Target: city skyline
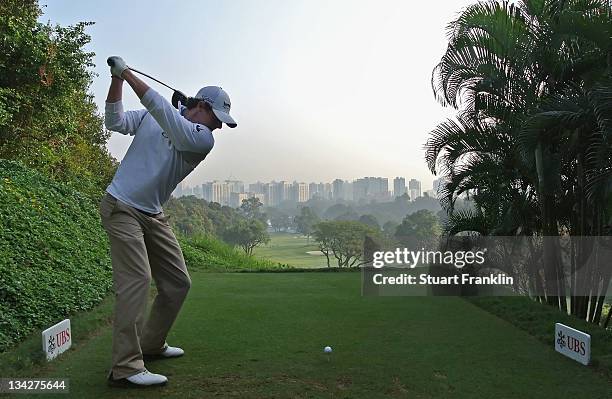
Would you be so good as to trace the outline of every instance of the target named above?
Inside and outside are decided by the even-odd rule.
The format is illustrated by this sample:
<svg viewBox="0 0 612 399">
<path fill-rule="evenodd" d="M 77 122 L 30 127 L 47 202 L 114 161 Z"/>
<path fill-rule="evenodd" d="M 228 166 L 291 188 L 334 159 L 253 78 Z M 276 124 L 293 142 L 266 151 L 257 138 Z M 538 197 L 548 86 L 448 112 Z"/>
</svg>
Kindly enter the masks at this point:
<svg viewBox="0 0 612 399">
<path fill-rule="evenodd" d="M 330 181 L 318 180 L 312 180 L 310 181 L 294 179 L 260 179 L 250 180 L 231 177 L 233 178 L 223 178 L 211 179 L 194 183 L 180 182 L 188 187 L 193 187 L 212 182 L 221 182 L 225 181 L 230 182 L 241 182 L 247 185 L 260 183 L 283 182 L 288 182 L 292 183 L 295 182 L 311 184 L 312 183 L 332 183 L 337 179 L 350 182 L 360 179 L 371 177 L 381 178 L 385 178 L 389 180 L 389 184 L 393 186 L 393 180 L 398 178 L 403 179 L 409 182 L 411 180 L 416 180 L 422 185 L 423 181 L 416 179 L 412 179 L 406 180 L 406 177 L 398 176 L 391 177 L 377 176 L 364 176 L 353 179 L 345 179 L 338 177 L 335 178 Z M 422 189 L 423 192 L 436 189 L 436 182 L 443 179 L 435 177 L 431 181 L 431 186 L 428 190 Z M 409 188 L 407 184 L 405 188 Z"/>
<path fill-rule="evenodd" d="M 395 177 L 390 183 L 389 178 L 381 177 L 365 177 L 353 180 L 335 179 L 331 182 L 306 182 L 275 180 L 264 182 L 260 180 L 250 183 L 246 183 L 240 180 L 215 180 L 199 183 L 193 186 L 183 182 L 179 184 L 172 194 L 176 198 L 191 195 L 210 201 L 233 207 L 239 207 L 243 200 L 254 197 L 258 198 L 263 205 L 270 206 L 276 206 L 286 201 L 297 203 L 302 203 L 314 198 L 329 200 L 364 201 L 371 201 L 384 202 L 391 201 L 400 196 L 406 195 L 412 201 L 425 196 L 433 198 L 437 196 L 435 189 L 421 191 L 421 181 L 415 179 L 410 179 L 407 186 L 405 177 Z M 440 179 L 433 181 L 433 187 L 439 187 Z"/>
</svg>

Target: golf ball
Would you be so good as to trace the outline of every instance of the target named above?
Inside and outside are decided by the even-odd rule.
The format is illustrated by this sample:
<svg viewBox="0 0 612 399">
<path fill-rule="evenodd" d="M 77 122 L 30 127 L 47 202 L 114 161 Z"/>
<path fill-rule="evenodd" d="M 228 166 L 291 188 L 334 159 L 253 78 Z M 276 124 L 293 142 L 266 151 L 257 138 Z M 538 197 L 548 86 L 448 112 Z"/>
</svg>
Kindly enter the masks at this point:
<svg viewBox="0 0 612 399">
<path fill-rule="evenodd" d="M 330 353 L 332 352 L 332 348 L 330 346 L 326 346 L 324 349 L 325 354 L 326 353 Z"/>
</svg>

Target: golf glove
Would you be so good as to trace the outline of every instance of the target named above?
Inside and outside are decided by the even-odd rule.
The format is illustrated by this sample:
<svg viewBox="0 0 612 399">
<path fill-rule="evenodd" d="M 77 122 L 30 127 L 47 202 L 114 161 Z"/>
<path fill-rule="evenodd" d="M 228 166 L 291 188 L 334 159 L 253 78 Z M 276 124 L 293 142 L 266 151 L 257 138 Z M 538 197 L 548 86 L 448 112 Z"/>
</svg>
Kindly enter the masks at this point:
<svg viewBox="0 0 612 399">
<path fill-rule="evenodd" d="M 179 104 L 186 104 L 187 102 L 187 96 L 183 93 L 179 91 L 175 90 L 172 96 L 171 102 L 173 106 L 181 111 L 182 111 L 180 107 L 179 108 Z"/>
<path fill-rule="evenodd" d="M 123 79 L 121 75 L 125 70 L 129 68 L 125 62 L 121 57 L 117 56 L 112 56 L 107 59 L 107 63 L 111 68 L 111 74 L 121 79 Z"/>
</svg>

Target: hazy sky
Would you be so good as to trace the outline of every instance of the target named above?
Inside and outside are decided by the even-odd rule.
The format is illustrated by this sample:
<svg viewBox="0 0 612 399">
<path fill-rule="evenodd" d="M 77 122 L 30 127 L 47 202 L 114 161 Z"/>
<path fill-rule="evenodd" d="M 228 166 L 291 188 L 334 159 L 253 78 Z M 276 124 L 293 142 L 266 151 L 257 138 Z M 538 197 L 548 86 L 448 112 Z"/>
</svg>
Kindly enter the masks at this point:
<svg viewBox="0 0 612 399">
<path fill-rule="evenodd" d="M 102 113 L 111 75 L 105 61 L 109 55 L 121 55 L 130 66 L 150 74 L 192 96 L 205 85 L 219 85 L 228 92 L 232 101 L 232 114 L 240 125 L 235 129 L 224 128 L 215 132 L 215 148 L 185 181 L 189 186 L 210 180 L 233 178 L 247 182 L 276 180 L 330 182 L 336 178 L 351 180 L 366 176 L 417 178 L 423 182 L 423 189 L 430 189 L 433 178 L 425 164 L 423 146 L 430 131 L 453 112 L 443 108 L 435 101 L 430 84 L 431 72 L 446 48 L 446 26 L 461 9 L 476 0 L 440 0 L 433 2 L 382 0 L 325 0 L 141 1 L 116 1 L 92 2 L 65 0 L 41 0 L 44 12 L 41 21 L 67 25 L 82 21 L 96 22 L 87 31 L 93 39 L 86 50 L 95 52 L 95 71 L 99 74 L 91 89 Z M 111 154 L 121 161 L 131 142 L 131 137 L 113 133 L 108 145 Z M 143 108 L 136 96 L 126 84 L 124 90 L 124 109 Z M 169 98 L 172 91 L 145 79 L 154 88 Z"/>
</svg>

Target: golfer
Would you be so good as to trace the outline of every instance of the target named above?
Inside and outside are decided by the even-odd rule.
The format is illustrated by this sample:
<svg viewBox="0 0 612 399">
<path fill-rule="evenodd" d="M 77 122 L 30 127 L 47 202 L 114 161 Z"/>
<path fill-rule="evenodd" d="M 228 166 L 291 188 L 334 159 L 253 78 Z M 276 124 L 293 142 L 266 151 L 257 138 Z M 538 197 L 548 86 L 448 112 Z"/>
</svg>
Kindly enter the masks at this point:
<svg viewBox="0 0 612 399">
<path fill-rule="evenodd" d="M 169 102 L 132 73 L 121 57 L 111 57 L 114 64 L 111 68 L 111 82 L 105 109 L 105 125 L 107 129 L 135 137 L 132 142 L 101 202 L 99 209 L 102 223 L 110 241 L 115 299 L 112 352 L 112 367 L 108 376 L 109 385 L 142 387 L 167 384 L 167 377 L 151 373 L 145 368 L 144 357 L 168 358 L 181 356 L 185 353 L 181 348 L 169 346 L 165 340 L 189 290 L 191 282 L 180 247 L 164 213 L 162 207 L 178 184 L 208 155 L 214 144 L 213 131 L 222 127 L 222 122 L 234 128 L 237 124 L 229 114 L 231 104 L 227 93 L 219 87 L 211 86 L 202 88 L 185 106 L 179 103 L 177 111 Z M 124 80 L 128 83 L 137 95 L 145 109 L 124 112 L 121 100 Z M 155 281 L 158 293 L 154 301 L 148 320 L 144 322 L 146 308 L 151 279 Z"/>
</svg>

